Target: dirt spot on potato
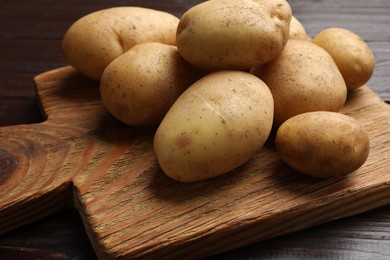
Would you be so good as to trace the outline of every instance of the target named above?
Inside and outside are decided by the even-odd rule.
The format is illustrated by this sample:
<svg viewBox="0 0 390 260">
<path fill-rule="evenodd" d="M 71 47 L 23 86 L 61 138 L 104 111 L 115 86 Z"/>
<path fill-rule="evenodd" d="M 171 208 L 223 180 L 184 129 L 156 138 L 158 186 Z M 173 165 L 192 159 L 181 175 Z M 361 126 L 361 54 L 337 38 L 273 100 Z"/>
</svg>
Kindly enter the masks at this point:
<svg viewBox="0 0 390 260">
<path fill-rule="evenodd" d="M 186 147 L 191 144 L 192 139 L 190 135 L 186 132 L 183 132 L 183 134 L 182 132 L 178 138 L 177 137 L 175 142 L 177 147 L 180 149 L 182 149 Z"/>
</svg>

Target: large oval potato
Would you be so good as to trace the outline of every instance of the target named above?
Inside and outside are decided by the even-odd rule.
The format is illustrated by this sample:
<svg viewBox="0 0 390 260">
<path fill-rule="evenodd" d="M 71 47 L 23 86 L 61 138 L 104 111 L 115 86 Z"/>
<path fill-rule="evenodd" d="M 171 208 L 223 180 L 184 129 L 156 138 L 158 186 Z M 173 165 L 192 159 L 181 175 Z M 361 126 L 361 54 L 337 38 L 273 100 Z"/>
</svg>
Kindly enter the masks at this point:
<svg viewBox="0 0 390 260">
<path fill-rule="evenodd" d="M 262 66 L 252 68 L 251 73 L 257 76 L 267 84 L 273 95 L 275 103 L 274 125 L 276 129 L 279 126 L 286 120 L 291 117 L 304 112 L 325 110 L 337 112 L 342 108 L 346 100 L 347 94 L 347 89 L 342 76 L 331 56 L 323 49 L 315 44 L 305 40 L 290 39 L 283 51 L 276 59 Z"/>
<path fill-rule="evenodd" d="M 187 89 L 177 100 L 166 115 L 156 131 L 154 139 L 154 149 L 159 163 L 165 174 L 177 181 L 187 182 L 207 179 L 230 171 L 246 162 L 262 147 L 269 135 L 272 126 L 273 110 L 273 100 L 271 92 L 261 80 L 249 73 L 237 71 L 218 71 L 210 74 L 200 79 Z"/>
<path fill-rule="evenodd" d="M 103 73 L 100 84 L 100 91 L 103 104 L 112 115 L 121 121 L 129 125 L 137 126 L 142 125 L 154 125 L 159 123 L 171 106 L 184 90 L 206 73 L 202 70 L 187 63 L 179 54 L 176 46 L 169 45 L 155 42 L 150 42 L 136 45 L 128 51 L 120 56 L 110 63 Z"/>
<path fill-rule="evenodd" d="M 215 0 L 203 2 L 191 8 L 181 17 L 177 31 L 177 44 L 179 51 L 184 58 L 191 63 L 197 66 L 208 69 L 247 69 L 253 66 L 265 63 L 269 61 L 279 54 L 284 47 L 289 37 L 289 27 L 292 14 L 289 4 L 284 0 L 237 0 L 233 1 L 229 0 Z"/>
<path fill-rule="evenodd" d="M 304 113 L 293 117 L 284 122 L 277 131 L 276 140 L 276 148 L 283 161 L 299 172 L 320 178 L 332 177 L 345 175 L 351 173 L 361 167 L 367 159 L 370 147 L 368 133 L 360 123 L 355 119 L 349 116 L 335 112 L 320 111 Z"/>
<path fill-rule="evenodd" d="M 375 65 L 375 58 L 368 44 L 358 35 L 346 29 L 340 28 L 329 28 L 322 31 L 313 38 L 313 42 L 326 50 L 331 55 L 338 67 L 346 83 L 348 89 L 355 89 L 365 84 L 371 77 L 373 73 Z"/>
<path fill-rule="evenodd" d="M 137 44 L 152 41 L 175 45 L 176 41 L 176 30 L 179 19 L 168 13 L 151 9 L 138 7 L 116 7 L 93 12 L 81 18 L 71 25 L 65 34 L 62 43 L 62 51 L 66 61 L 86 76 L 94 80 L 100 80 L 101 75 L 110 62 Z"/>
</svg>

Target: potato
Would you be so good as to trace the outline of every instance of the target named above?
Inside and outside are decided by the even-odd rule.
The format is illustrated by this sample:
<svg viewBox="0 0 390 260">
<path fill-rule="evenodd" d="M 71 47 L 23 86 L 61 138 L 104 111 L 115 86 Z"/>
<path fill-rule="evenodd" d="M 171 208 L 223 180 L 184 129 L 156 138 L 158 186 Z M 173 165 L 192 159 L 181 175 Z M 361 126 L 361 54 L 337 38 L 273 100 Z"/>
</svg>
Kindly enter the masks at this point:
<svg viewBox="0 0 390 260">
<path fill-rule="evenodd" d="M 104 70 L 100 84 L 100 91 L 103 104 L 112 115 L 126 124 L 135 126 L 140 125 L 154 125 L 159 123 L 171 106 L 181 93 L 205 73 L 201 70 L 191 65 L 181 58 L 176 46 L 153 42 L 137 45 L 117 58 Z"/>
<path fill-rule="evenodd" d="M 311 40 L 309 36 L 308 36 L 304 27 L 302 24 L 296 17 L 292 16 L 290 24 L 289 37 L 289 39 L 296 39 L 307 40 Z"/>
<path fill-rule="evenodd" d="M 137 44 L 152 41 L 175 45 L 176 41 L 175 36 L 177 25 L 180 19 L 168 13 L 146 8 L 136 7 L 115 7 L 94 12 L 87 15 L 81 18 L 71 25 L 65 34 L 62 43 L 62 48 L 63 54 L 67 62 L 87 77 L 98 81 L 106 66 L 116 58 Z"/>
<path fill-rule="evenodd" d="M 371 77 L 373 73 L 375 65 L 375 58 L 369 46 L 365 43 L 363 39 L 353 32 L 340 28 L 329 28 L 322 31 L 314 37 L 313 42 L 326 50 L 332 57 L 336 63 L 346 83 L 348 89 L 355 89 L 365 84 Z"/>
<path fill-rule="evenodd" d="M 276 136 L 276 148 L 283 161 L 299 172 L 318 178 L 326 178 L 346 175 L 353 172 L 362 166 L 367 159 L 370 146 L 368 134 L 362 125 L 355 119 L 351 117 L 340 113 L 323 111 L 305 113 L 292 117 L 282 124 L 278 130 Z"/>
<path fill-rule="evenodd" d="M 164 173 L 176 181 L 188 182 L 206 179 L 228 172 L 245 163 L 262 147 L 269 135 L 272 126 L 273 110 L 273 101 L 272 94 L 264 83 L 256 77 L 246 72 L 236 71 L 218 71 L 210 74 L 200 79 L 187 89 L 177 100 L 168 112 L 157 129 L 154 139 L 154 149 L 159 163 Z"/>
<path fill-rule="evenodd" d="M 291 17 L 291 9 L 288 3 L 284 0 L 237 0 L 233 1 L 229 0 L 214 0 L 204 2 L 192 7 L 181 17 L 177 31 L 177 45 L 180 53 L 187 61 L 197 66 L 208 69 L 248 69 L 253 66 L 268 62 L 281 52 L 287 42 L 289 34 L 289 28 Z"/>
<path fill-rule="evenodd" d="M 323 49 L 315 44 L 305 40 L 290 39 L 282 53 L 274 60 L 262 66 L 252 68 L 251 73 L 257 76 L 267 84 L 273 95 L 275 103 L 275 107 L 274 124 L 275 128 L 279 127 L 284 121 L 293 116 L 306 112 L 323 110 L 337 112 L 342 108 L 346 100 L 347 94 L 347 89 L 344 81 L 336 65 L 330 55 Z"/>
</svg>

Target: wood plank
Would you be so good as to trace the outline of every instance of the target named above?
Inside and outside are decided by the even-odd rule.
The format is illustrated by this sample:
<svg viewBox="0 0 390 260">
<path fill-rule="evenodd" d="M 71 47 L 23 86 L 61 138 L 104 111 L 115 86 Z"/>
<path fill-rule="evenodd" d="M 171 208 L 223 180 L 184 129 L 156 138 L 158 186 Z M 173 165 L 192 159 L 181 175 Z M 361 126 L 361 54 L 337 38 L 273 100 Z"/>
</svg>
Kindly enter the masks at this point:
<svg viewBox="0 0 390 260">
<path fill-rule="evenodd" d="M 114 0 L 97 2 L 89 0 L 81 2 L 75 1 L 53 4 L 47 0 L 38 0 L 40 1 L 28 2 L 22 1 L 2 3 L 3 7 L 0 11 L 1 28 L 0 43 L 0 95 L 6 98 L 0 97 L 0 105 L 4 104 L 10 109 L 9 97 L 22 97 L 23 102 L 28 98 L 35 98 L 35 92 L 32 82 L 32 76 L 40 72 L 64 65 L 59 49 L 54 46 L 59 45 L 63 30 L 79 16 L 100 8 L 117 5 L 122 5 L 123 1 Z M 388 51 L 390 31 L 386 29 L 390 21 L 388 0 L 363 1 L 337 0 L 289 0 L 296 15 L 301 18 L 311 35 L 324 27 L 335 24 L 344 27 L 351 27 L 365 38 L 373 48 L 377 58 L 377 66 L 373 77 L 368 85 L 386 100 L 390 100 L 389 89 L 388 85 L 390 52 Z M 303 254 L 311 253 L 311 257 L 316 257 L 322 252 L 322 257 L 329 257 L 329 247 L 333 248 L 333 257 L 343 256 L 343 251 L 336 250 L 342 246 L 331 244 L 332 237 L 326 237 L 330 247 L 321 246 L 322 241 L 314 233 L 323 231 L 323 229 L 313 229 L 312 234 L 313 241 L 317 238 L 318 245 L 325 250 L 315 248 L 308 252 L 311 244 L 302 239 L 308 233 L 301 233 L 301 245 L 297 243 L 290 246 Z M 142 1 L 134 0 L 126 3 L 145 5 L 162 8 L 179 15 L 184 10 L 186 4 L 191 5 L 198 1 L 193 0 L 189 1 Z M 358 227 L 351 228 L 351 238 L 356 243 L 346 250 L 347 257 L 354 253 L 359 257 L 361 252 L 359 248 L 365 239 L 358 239 L 360 235 L 364 235 Z M 278 240 L 283 245 L 268 253 L 260 256 L 287 257 L 295 256 L 288 254 L 289 246 L 282 243 L 292 244 L 300 235 L 289 237 L 293 240 Z M 375 252 L 388 252 L 382 248 L 389 241 L 384 238 L 377 237 L 376 243 L 369 250 L 366 246 L 368 255 L 375 256 Z M 12 114 L 12 110 L 0 110 L 4 113 L 0 120 L 5 119 L 20 120 L 20 123 L 28 123 L 21 113 Z M 388 225 L 388 214 L 378 219 L 378 225 Z M 268 247 L 271 243 L 259 243 L 258 247 Z M 25 110 L 26 116 L 30 114 L 30 104 Z M 367 229 L 376 223 L 367 222 Z M 3 170 L 0 179 L 5 179 Z M 66 250 L 73 251 L 72 246 Z M 341 222 L 342 226 L 348 222 Z M 33 221 L 27 219 L 26 223 Z M 4 159 L 0 165 L 4 165 Z M 2 236 L 3 240 L 8 236 Z M 20 230 L 23 238 L 24 233 Z M 53 232 L 57 232 L 54 227 Z M 41 231 L 36 232 L 40 235 Z"/>
<path fill-rule="evenodd" d="M 390 204 L 390 166 L 387 161 L 390 151 L 390 108 L 375 93 L 365 86 L 351 93 L 343 112 L 360 120 L 369 129 L 371 144 L 370 156 L 362 168 L 347 177 L 325 180 L 317 180 L 297 173 L 282 163 L 274 150 L 271 142 L 249 162 L 231 173 L 210 180 L 186 184 L 175 182 L 164 175 L 158 165 L 152 149 L 154 127 L 138 128 L 125 126 L 109 115 L 102 105 L 99 96 L 97 83 L 85 79 L 69 66 L 41 74 L 36 77 L 37 88 L 47 119 L 44 123 L 0 128 L 0 140 L 3 144 L 0 159 L 5 168 L 14 170 L 2 179 L 0 197 L 0 218 L 5 220 L 0 225 L 0 234 L 51 211 L 73 206 L 79 210 L 89 237 L 98 255 L 103 258 L 123 256 L 130 257 L 170 258 L 187 256 L 190 251 L 192 257 L 201 257 L 246 245 L 253 242 L 299 230 L 338 218 L 356 214 L 385 205 Z M 21 208 L 31 209 L 31 214 L 18 213 Z M 55 208 L 49 201 L 61 207 Z"/>
<path fill-rule="evenodd" d="M 242 248 L 231 251 L 218 255 L 214 255 L 211 259 L 217 260 L 218 259 L 388 259 L 390 254 L 390 249 L 389 245 L 390 237 L 390 224 L 385 222 L 390 218 L 390 206 L 382 208 L 358 215 L 337 220 L 311 228 L 280 237 L 270 239 Z"/>
<path fill-rule="evenodd" d="M 0 259 L 47 259 L 54 260 L 59 259 L 63 260 L 68 259 L 91 260 L 96 259 L 96 255 L 91 246 L 82 224 L 79 220 L 78 212 L 75 210 L 66 210 L 35 222 L 34 224 L 11 232 L 0 238 Z"/>
<path fill-rule="evenodd" d="M 0 99 L 0 126 L 4 126 L 8 125 L 19 124 L 37 123 L 42 121 L 42 117 L 40 109 L 37 103 L 38 103 L 37 98 L 19 98 L 10 97 L 6 98 Z"/>
</svg>

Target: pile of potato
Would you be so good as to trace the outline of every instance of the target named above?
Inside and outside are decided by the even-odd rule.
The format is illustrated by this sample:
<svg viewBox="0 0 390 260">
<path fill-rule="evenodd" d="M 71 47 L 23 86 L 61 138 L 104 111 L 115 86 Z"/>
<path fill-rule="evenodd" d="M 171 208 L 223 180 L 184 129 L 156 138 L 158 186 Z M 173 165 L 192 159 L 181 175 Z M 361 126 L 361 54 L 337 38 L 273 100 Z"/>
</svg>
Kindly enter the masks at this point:
<svg viewBox="0 0 390 260">
<path fill-rule="evenodd" d="M 300 22 L 293 16 L 289 4 L 284 0 L 210 0 L 192 7 L 180 19 L 168 13 L 140 7 L 117 7 L 94 12 L 76 21 L 65 34 L 62 45 L 64 56 L 69 63 L 86 76 L 100 82 L 100 91 L 103 104 L 112 115 L 124 123 L 133 126 L 158 125 L 154 138 L 154 150 L 162 170 L 173 179 L 184 182 L 203 180 L 229 172 L 248 161 L 263 147 L 271 132 L 276 131 L 276 149 L 282 160 L 299 172 L 321 178 L 346 175 L 361 167 L 368 157 L 369 149 L 369 140 L 367 132 L 357 120 L 338 112 L 343 106 L 347 98 L 347 92 L 364 85 L 370 78 L 374 69 L 375 60 L 370 48 L 361 38 L 352 32 L 339 28 L 326 29 L 311 39 Z"/>
</svg>

